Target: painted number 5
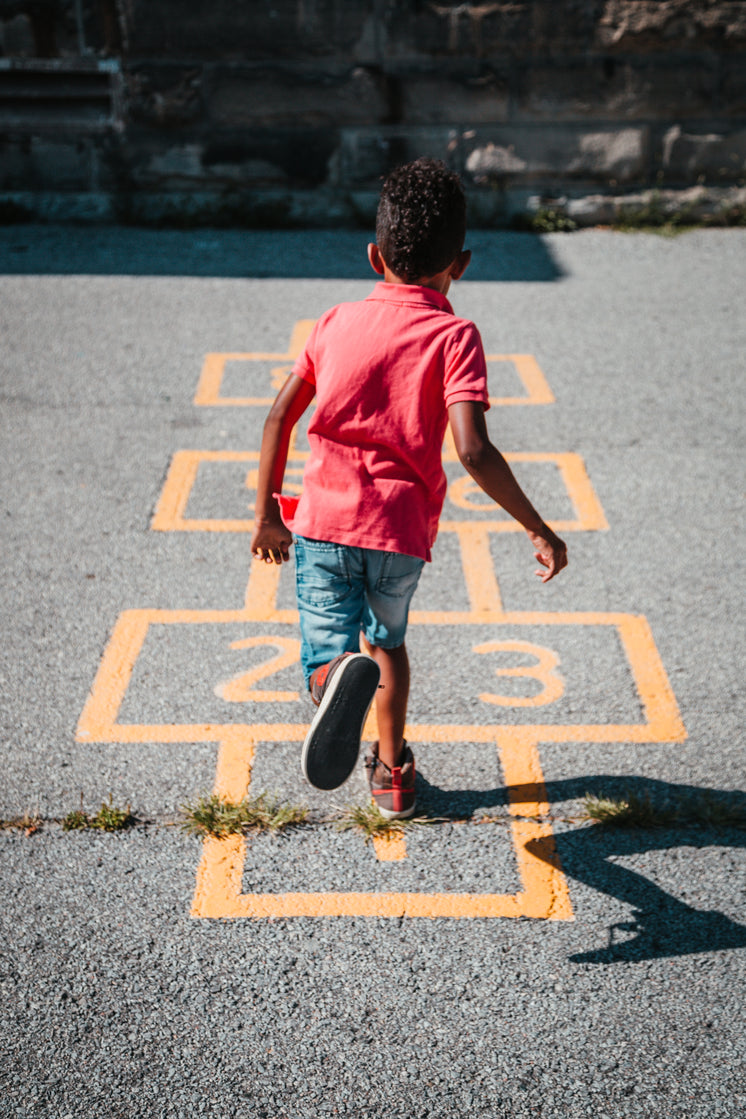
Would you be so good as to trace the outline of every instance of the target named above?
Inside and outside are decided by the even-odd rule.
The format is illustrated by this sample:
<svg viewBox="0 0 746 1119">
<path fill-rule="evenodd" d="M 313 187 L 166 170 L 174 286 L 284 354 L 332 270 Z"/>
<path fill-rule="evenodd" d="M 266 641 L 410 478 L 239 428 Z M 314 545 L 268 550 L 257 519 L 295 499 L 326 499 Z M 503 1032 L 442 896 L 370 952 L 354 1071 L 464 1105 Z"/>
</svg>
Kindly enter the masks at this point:
<svg viewBox="0 0 746 1119">
<path fill-rule="evenodd" d="M 479 697 L 484 702 L 505 707 L 535 707 L 547 705 L 557 700 L 563 695 L 565 687 L 563 677 L 554 671 L 559 663 L 559 657 L 553 650 L 525 641 L 515 640 L 513 641 L 492 641 L 475 646 L 473 651 L 480 654 L 508 651 L 526 654 L 534 657 L 537 663 L 533 665 L 498 668 L 494 670 L 497 676 L 528 677 L 536 679 L 542 686 L 541 690 L 533 696 L 507 696 L 483 692 Z"/>
</svg>

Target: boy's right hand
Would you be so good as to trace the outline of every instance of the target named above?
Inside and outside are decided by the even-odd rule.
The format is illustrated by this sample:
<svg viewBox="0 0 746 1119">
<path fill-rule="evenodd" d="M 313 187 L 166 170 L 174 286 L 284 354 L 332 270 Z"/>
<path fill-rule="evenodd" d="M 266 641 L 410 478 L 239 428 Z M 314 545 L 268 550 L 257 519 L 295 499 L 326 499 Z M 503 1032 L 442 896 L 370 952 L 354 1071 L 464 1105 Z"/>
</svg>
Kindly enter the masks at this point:
<svg viewBox="0 0 746 1119">
<path fill-rule="evenodd" d="M 535 557 L 542 567 L 536 571 L 536 575 L 541 578 L 541 582 L 547 582 L 567 565 L 567 546 L 546 524 L 540 533 L 528 531 L 529 537 L 535 549 Z"/>
<path fill-rule="evenodd" d="M 281 564 L 289 560 L 289 548 L 292 543 L 292 534 L 279 517 L 277 520 L 266 520 L 255 524 L 251 542 L 251 551 L 254 557 L 267 563 Z"/>
</svg>

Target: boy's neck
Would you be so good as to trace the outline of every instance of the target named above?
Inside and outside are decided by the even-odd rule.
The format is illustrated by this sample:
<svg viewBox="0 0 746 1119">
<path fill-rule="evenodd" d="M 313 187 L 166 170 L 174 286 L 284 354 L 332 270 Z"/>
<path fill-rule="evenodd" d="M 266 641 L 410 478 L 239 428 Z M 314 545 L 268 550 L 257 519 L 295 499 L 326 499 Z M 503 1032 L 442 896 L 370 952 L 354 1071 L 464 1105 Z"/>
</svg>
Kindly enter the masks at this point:
<svg viewBox="0 0 746 1119">
<path fill-rule="evenodd" d="M 423 277 L 412 281 L 404 280 L 391 270 L 386 263 L 376 244 L 371 244 L 368 248 L 368 254 L 371 265 L 378 274 L 383 276 L 384 282 L 394 284 L 426 287 L 436 291 L 446 297 L 452 281 L 459 278 L 465 270 L 472 254 L 468 251 L 462 251 L 448 267 L 431 277 Z"/>
<path fill-rule="evenodd" d="M 441 288 L 431 279 L 422 278 L 414 280 L 405 280 L 398 276 L 387 268 L 384 273 L 383 279 L 386 283 L 430 288 L 437 291 L 441 291 Z"/>
</svg>

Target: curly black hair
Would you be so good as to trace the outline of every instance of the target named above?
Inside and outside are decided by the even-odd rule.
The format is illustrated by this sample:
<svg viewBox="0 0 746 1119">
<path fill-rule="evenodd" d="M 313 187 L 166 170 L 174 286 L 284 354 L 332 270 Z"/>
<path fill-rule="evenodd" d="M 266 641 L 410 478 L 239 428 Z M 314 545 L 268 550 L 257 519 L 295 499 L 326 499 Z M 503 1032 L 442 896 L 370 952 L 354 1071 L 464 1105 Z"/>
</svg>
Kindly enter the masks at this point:
<svg viewBox="0 0 746 1119">
<path fill-rule="evenodd" d="M 389 269 L 405 282 L 412 283 L 434 276 L 448 266 L 462 250 L 466 231 L 466 201 L 459 177 L 441 161 L 423 157 L 392 171 L 384 181 L 377 212 L 376 235 L 378 247 Z"/>
</svg>

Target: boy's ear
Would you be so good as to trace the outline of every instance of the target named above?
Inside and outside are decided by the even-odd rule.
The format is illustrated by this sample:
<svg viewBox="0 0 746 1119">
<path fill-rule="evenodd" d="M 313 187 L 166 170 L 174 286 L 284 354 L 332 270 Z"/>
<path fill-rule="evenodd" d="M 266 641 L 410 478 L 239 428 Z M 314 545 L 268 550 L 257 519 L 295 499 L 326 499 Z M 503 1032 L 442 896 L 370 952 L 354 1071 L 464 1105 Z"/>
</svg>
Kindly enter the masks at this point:
<svg viewBox="0 0 746 1119">
<path fill-rule="evenodd" d="M 385 272 L 385 263 L 377 245 L 373 243 L 368 243 L 368 259 L 371 266 L 376 273 L 383 276 Z"/>
<path fill-rule="evenodd" d="M 451 266 L 450 273 L 451 279 L 455 281 L 461 278 L 469 264 L 472 256 L 471 250 L 462 250 L 455 259 Z"/>
</svg>

